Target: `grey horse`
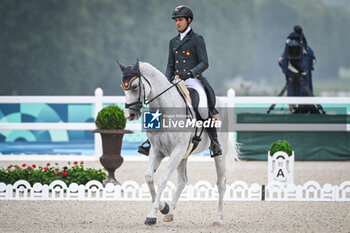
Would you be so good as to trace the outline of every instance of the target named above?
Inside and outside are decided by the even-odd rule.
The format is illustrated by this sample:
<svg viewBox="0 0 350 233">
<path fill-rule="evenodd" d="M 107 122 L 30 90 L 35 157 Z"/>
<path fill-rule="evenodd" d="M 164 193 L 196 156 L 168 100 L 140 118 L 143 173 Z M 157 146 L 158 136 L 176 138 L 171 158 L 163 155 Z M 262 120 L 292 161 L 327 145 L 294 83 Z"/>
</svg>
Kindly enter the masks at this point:
<svg viewBox="0 0 350 233">
<path fill-rule="evenodd" d="M 187 160 L 184 156 L 188 151 L 189 146 L 195 132 L 195 129 L 185 132 L 175 132 L 164 129 L 160 131 L 154 130 L 147 130 L 147 136 L 151 146 L 148 169 L 145 176 L 152 198 L 153 205 L 146 219 L 145 225 L 156 225 L 158 209 L 164 216 L 164 221 L 172 221 L 174 217 L 174 212 L 178 199 L 188 180 L 186 168 Z M 126 66 L 117 61 L 123 73 L 123 79 L 122 83 L 125 94 L 126 102 L 125 117 L 130 121 L 139 119 L 141 114 L 141 110 L 144 105 L 149 103 L 149 109 L 157 110 L 165 115 L 175 114 L 175 108 L 178 115 L 183 116 L 182 120 L 186 120 L 186 103 L 177 91 L 162 73 L 150 64 L 145 62 L 138 62 L 134 65 Z M 218 132 L 219 140 L 222 146 L 223 154 L 220 156 L 214 157 L 217 175 L 217 184 L 219 195 L 219 202 L 217 215 L 218 221 L 213 222 L 220 224 L 223 218 L 223 200 L 226 187 L 226 178 L 225 174 L 226 166 L 226 156 L 233 156 L 228 161 L 233 161 L 238 158 L 238 148 L 235 144 L 230 143 L 227 132 Z M 165 202 L 160 201 L 162 193 L 166 187 L 168 180 L 176 169 L 178 173 L 178 182 L 176 191 L 170 206 Z M 168 157 L 167 167 L 158 183 L 158 188 L 157 193 L 154 184 L 154 174 L 161 162 L 166 157 Z M 200 142 L 192 154 L 199 153 L 209 148 L 210 144 L 210 138 L 204 130 Z M 221 103 L 218 101 L 217 106 L 220 110 Z M 217 117 L 223 117 L 221 113 Z"/>
</svg>

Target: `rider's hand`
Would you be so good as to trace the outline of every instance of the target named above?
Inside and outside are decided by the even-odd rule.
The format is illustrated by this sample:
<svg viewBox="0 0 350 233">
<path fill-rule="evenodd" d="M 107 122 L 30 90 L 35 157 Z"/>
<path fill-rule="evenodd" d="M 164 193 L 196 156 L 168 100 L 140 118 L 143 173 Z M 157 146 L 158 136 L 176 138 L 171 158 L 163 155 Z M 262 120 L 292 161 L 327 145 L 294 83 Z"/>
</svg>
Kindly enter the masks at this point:
<svg viewBox="0 0 350 233">
<path fill-rule="evenodd" d="M 283 63 L 284 58 L 281 56 L 278 58 L 278 63 Z"/>
<path fill-rule="evenodd" d="M 186 80 L 190 78 L 193 78 L 193 75 L 191 71 L 188 71 L 188 72 L 181 75 L 181 78 L 182 80 Z"/>
</svg>

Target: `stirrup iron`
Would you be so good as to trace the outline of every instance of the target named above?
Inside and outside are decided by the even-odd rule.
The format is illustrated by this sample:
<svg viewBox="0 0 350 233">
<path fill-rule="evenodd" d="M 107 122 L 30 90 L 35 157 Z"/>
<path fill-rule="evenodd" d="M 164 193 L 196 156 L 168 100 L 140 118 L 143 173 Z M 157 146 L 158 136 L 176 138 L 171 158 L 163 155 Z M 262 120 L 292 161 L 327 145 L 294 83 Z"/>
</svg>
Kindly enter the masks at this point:
<svg viewBox="0 0 350 233">
<path fill-rule="evenodd" d="M 151 147 L 149 140 L 147 139 L 146 141 L 141 144 L 138 148 L 138 153 L 148 156 L 150 151 L 150 147 Z M 145 144 L 147 144 L 150 146 L 145 146 Z"/>
</svg>

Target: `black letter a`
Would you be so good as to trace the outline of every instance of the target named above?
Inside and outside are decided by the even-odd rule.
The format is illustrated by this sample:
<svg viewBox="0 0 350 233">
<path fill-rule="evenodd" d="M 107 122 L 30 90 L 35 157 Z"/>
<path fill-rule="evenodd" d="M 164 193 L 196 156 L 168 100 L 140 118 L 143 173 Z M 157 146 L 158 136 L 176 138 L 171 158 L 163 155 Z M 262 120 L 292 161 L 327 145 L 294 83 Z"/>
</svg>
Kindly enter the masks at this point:
<svg viewBox="0 0 350 233">
<path fill-rule="evenodd" d="M 282 169 L 279 169 L 278 174 L 277 172 L 277 176 L 278 178 L 281 174 L 282 177 L 285 177 L 283 173 Z"/>
</svg>

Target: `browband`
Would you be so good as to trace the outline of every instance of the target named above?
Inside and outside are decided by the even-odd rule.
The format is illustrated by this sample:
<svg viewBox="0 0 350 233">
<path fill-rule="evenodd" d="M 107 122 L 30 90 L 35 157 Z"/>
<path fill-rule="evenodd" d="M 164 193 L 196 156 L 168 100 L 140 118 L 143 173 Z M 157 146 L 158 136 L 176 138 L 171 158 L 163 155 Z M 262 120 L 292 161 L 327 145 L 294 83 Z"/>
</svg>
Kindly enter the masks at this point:
<svg viewBox="0 0 350 233">
<path fill-rule="evenodd" d="M 136 76 L 131 76 L 127 77 L 123 77 L 122 81 L 121 82 L 124 90 L 129 90 L 131 87 L 132 82 L 138 77 Z"/>
</svg>

